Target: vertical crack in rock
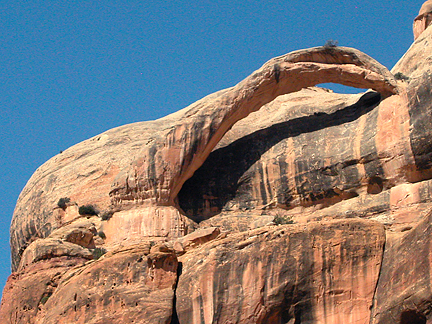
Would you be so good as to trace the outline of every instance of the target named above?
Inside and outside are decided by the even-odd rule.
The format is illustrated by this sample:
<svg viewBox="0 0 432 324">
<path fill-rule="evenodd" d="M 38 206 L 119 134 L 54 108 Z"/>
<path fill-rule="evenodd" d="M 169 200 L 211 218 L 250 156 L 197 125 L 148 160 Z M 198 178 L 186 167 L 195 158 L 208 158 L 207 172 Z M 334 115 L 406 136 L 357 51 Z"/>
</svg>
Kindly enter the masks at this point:
<svg viewBox="0 0 432 324">
<path fill-rule="evenodd" d="M 182 262 L 178 262 L 177 273 L 177 280 L 174 287 L 173 307 L 173 311 L 172 318 L 170 324 L 180 324 L 176 308 L 177 300 L 177 289 L 181 274 L 182 274 Z"/>
<path fill-rule="evenodd" d="M 383 263 L 386 245 L 387 243 L 387 234 L 384 230 L 384 235 L 385 237 L 384 242 L 382 247 L 382 251 L 380 263 L 380 267 L 379 271 L 375 285 L 372 301 L 372 303 L 370 313 L 370 322 L 368 323 L 372 324 L 374 319 L 374 315 L 376 307 L 377 301 L 377 295 L 379 284 L 383 269 Z"/>
</svg>

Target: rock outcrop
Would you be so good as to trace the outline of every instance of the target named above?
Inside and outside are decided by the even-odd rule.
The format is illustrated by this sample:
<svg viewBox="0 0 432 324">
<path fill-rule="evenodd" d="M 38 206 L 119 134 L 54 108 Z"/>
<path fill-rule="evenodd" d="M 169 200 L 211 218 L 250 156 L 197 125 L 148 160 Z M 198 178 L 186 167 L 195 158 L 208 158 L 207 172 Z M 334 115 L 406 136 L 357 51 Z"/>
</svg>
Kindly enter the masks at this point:
<svg viewBox="0 0 432 324">
<path fill-rule="evenodd" d="M 414 37 L 415 41 L 419 36 L 430 24 L 432 20 L 432 1 L 428 0 L 422 6 L 417 17 L 415 18 L 413 26 Z"/>
<path fill-rule="evenodd" d="M 48 161 L 36 171 L 19 197 L 11 225 L 12 273 L 3 293 L 0 317 L 11 323 L 380 323 L 425 323 L 432 320 L 432 299 L 429 233 L 431 229 L 432 155 L 431 82 L 432 31 L 429 27 L 429 0 L 423 6 L 414 24 L 415 42 L 391 72 L 367 55 L 351 48 L 323 47 L 297 51 L 271 60 L 234 87 L 210 95 L 180 111 L 158 120 L 127 125 L 113 129 L 72 147 Z M 327 81 L 372 90 L 356 95 L 337 94 L 314 86 Z"/>
<path fill-rule="evenodd" d="M 355 49 L 322 47 L 292 53 L 270 60 L 260 69 L 234 87 L 209 96 L 174 114 L 153 122 L 140 123 L 114 129 L 71 148 L 50 160 L 35 172 L 20 196 L 11 226 L 11 240 L 14 270 L 18 265 L 20 256 L 29 243 L 36 238 L 45 237 L 63 223 L 71 220 L 70 213 L 53 213 L 53 207 L 60 198 L 67 197 L 82 204 L 93 204 L 104 210 L 116 210 L 110 223 L 115 225 L 114 231 L 121 227 L 135 226 L 137 232 L 132 236 L 178 237 L 187 234 L 188 222 L 179 212 L 177 197 L 184 183 L 200 167 L 223 136 L 236 123 L 280 95 L 325 82 L 337 82 L 351 86 L 377 89 L 385 97 L 397 92 L 397 84 L 390 72 L 373 59 Z M 28 214 L 37 215 L 29 219 Z M 119 150 L 126 153 L 119 155 Z"/>
<path fill-rule="evenodd" d="M 305 225 L 290 225 L 266 227 L 230 236 L 224 239 L 214 241 L 180 257 L 182 268 L 177 289 L 176 311 L 180 323 L 322 323 L 369 323 L 371 308 L 382 259 L 385 234 L 383 226 L 377 222 L 362 220 L 339 220 L 325 223 L 312 223 Z"/>
<path fill-rule="evenodd" d="M 177 278 L 177 257 L 173 251 L 151 251 L 150 244 L 141 244 L 112 252 L 85 266 L 64 275 L 67 279 L 63 279 L 53 294 L 46 302 L 35 323 L 154 323 L 169 323 L 172 316 L 174 289 Z"/>
</svg>

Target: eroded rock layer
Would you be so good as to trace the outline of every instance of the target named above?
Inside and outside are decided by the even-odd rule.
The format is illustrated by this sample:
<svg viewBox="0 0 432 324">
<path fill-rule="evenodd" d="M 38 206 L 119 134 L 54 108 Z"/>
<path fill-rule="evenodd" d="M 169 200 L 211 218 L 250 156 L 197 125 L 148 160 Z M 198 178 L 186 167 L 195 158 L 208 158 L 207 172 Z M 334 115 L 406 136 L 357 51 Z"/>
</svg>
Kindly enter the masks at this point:
<svg viewBox="0 0 432 324">
<path fill-rule="evenodd" d="M 11 225 L 12 273 L 3 292 L 0 316 L 6 323 L 392 323 L 432 323 L 432 306 L 430 240 L 432 181 L 432 116 L 431 83 L 432 31 L 429 27 L 430 4 L 427 0 L 414 23 L 415 42 L 391 72 L 367 55 L 351 48 L 323 47 L 297 51 L 271 60 L 234 87 L 210 95 L 180 111 L 158 120 L 127 125 L 113 129 L 70 148 L 42 165 L 31 178 L 19 197 Z M 372 90 L 356 95 L 337 94 L 314 86 L 324 82 L 334 82 Z"/>
<path fill-rule="evenodd" d="M 24 250 L 35 238 L 46 237 L 54 229 L 69 219 L 65 215 L 52 213 L 55 202 L 62 197 L 67 197 L 82 204 L 96 204 L 101 209 L 129 210 L 135 208 L 163 206 L 178 207 L 177 195 L 184 183 L 204 162 L 226 132 L 236 123 L 280 95 L 298 91 L 303 88 L 325 82 L 336 82 L 351 86 L 373 88 L 387 96 L 397 93 L 397 84 L 393 76 L 387 69 L 365 54 L 351 48 L 329 48 L 321 47 L 292 53 L 270 60 L 260 69 L 234 87 L 213 94 L 178 112 L 154 122 L 140 123 L 115 129 L 75 146 L 49 161 L 37 170 L 20 196 L 11 226 L 12 259 L 14 270 L 18 265 L 19 259 Z M 185 228 L 183 217 L 171 212 L 168 222 L 171 228 Z M 173 237 L 186 234 L 177 230 L 166 235 Z M 152 233 L 147 236 L 160 236 L 159 232 Z M 29 213 L 37 216 L 28 219 Z"/>
<path fill-rule="evenodd" d="M 272 226 L 228 237 L 203 246 L 181 257 L 182 271 L 178 282 L 176 310 L 180 323 L 365 323 L 369 323 L 371 308 L 380 267 L 385 239 L 384 227 L 376 222 L 360 220 L 342 220 L 321 224 Z"/>
</svg>

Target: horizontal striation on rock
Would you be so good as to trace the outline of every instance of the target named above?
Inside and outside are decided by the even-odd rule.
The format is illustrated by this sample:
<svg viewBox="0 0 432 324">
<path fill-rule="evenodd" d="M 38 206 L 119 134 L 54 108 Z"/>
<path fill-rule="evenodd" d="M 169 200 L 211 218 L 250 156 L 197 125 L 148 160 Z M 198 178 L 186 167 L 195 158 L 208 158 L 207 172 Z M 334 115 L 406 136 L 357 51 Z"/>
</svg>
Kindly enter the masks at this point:
<svg viewBox="0 0 432 324">
<path fill-rule="evenodd" d="M 215 215 L 223 210 L 242 209 L 250 209 L 270 205 L 288 209 L 300 206 L 306 207 L 314 205 L 328 206 L 342 200 L 354 198 L 366 191 L 370 194 L 376 194 L 404 180 L 409 163 L 414 164 L 409 151 L 401 151 L 409 145 L 408 130 L 403 129 L 404 133 L 395 134 L 393 142 L 385 135 L 387 143 L 377 142 L 376 138 L 387 130 L 378 121 L 393 105 L 380 104 L 380 95 L 372 91 L 362 95 L 341 95 L 308 88 L 295 95 L 281 97 L 262 112 L 257 112 L 234 126 L 232 130 L 233 135 L 228 134 L 230 142 L 214 150 L 204 164 L 184 185 L 179 195 L 179 204 L 184 212 L 198 222 Z M 386 144 L 395 144 L 401 155 L 401 165 L 393 163 L 390 170 L 382 156 L 395 149 Z M 270 121 L 265 119 L 267 115 L 280 113 L 281 109 L 287 114 Z M 301 111 L 301 117 L 292 116 L 291 111 Z M 322 106 L 313 105 L 318 96 Z M 247 126 L 249 133 L 244 136 L 244 130 Z M 296 97 L 301 98 L 301 102 L 297 102 Z M 347 100 L 355 102 L 347 105 Z M 410 117 L 405 115 L 404 120 Z"/>
<path fill-rule="evenodd" d="M 25 272 L 17 273 L 13 274 L 9 277 L 2 295 L 2 301 L 0 311 L 0 317 L 4 323 L 35 323 L 36 317 L 45 303 L 50 297 L 56 289 L 59 281 L 64 274 L 71 269 L 77 266 L 82 266 L 88 259 L 76 258 L 71 259 L 65 256 L 42 261 L 27 268 Z"/>
</svg>

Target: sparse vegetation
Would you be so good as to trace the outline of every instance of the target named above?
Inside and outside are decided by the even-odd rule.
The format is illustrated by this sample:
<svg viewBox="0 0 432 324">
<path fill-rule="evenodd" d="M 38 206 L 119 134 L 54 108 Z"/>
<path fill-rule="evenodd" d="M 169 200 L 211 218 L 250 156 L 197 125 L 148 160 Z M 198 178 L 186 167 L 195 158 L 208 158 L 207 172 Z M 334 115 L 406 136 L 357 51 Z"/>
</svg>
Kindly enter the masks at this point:
<svg viewBox="0 0 432 324">
<path fill-rule="evenodd" d="M 280 225 L 293 224 L 294 222 L 291 216 L 286 216 L 278 214 L 274 217 L 273 222 L 276 225 Z"/>
<path fill-rule="evenodd" d="M 101 214 L 101 219 L 104 220 L 109 220 L 112 216 L 114 213 L 114 211 L 110 210 L 108 211 L 106 211 Z"/>
<path fill-rule="evenodd" d="M 92 251 L 93 257 L 96 260 L 100 258 L 102 256 L 107 252 L 107 250 L 103 248 L 98 248 L 100 247 L 96 248 Z"/>
<path fill-rule="evenodd" d="M 45 304 L 46 302 L 49 298 L 48 296 L 43 296 L 40 301 L 41 304 Z"/>
<path fill-rule="evenodd" d="M 99 237 L 103 239 L 106 239 L 106 236 L 104 232 L 103 231 L 99 231 L 98 234 Z"/>
<path fill-rule="evenodd" d="M 398 73 L 394 74 L 395 79 L 397 80 L 408 81 L 409 79 L 409 77 L 408 77 L 402 73 L 400 72 L 396 72 Z"/>
<path fill-rule="evenodd" d="M 50 297 L 51 297 L 52 293 L 44 293 L 39 302 L 39 304 L 40 304 L 44 305 Z"/>
<path fill-rule="evenodd" d="M 64 210 L 65 210 L 67 206 L 68 205 L 66 204 L 70 202 L 70 198 L 66 197 L 62 198 L 60 198 L 57 203 L 57 205 L 58 207 L 63 209 Z"/>
<path fill-rule="evenodd" d="M 79 207 L 79 211 L 78 211 L 80 215 L 88 215 L 93 216 L 93 215 L 97 216 L 98 214 L 98 212 L 96 208 L 92 205 L 84 205 Z"/>
<path fill-rule="evenodd" d="M 328 40 L 327 40 L 324 46 L 326 48 L 334 48 L 338 46 L 338 42 L 339 41 L 330 39 Z"/>
</svg>

